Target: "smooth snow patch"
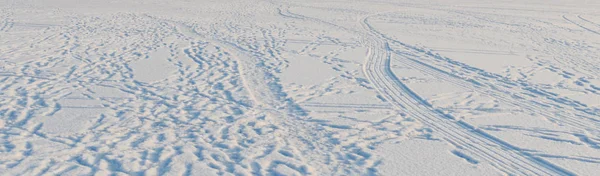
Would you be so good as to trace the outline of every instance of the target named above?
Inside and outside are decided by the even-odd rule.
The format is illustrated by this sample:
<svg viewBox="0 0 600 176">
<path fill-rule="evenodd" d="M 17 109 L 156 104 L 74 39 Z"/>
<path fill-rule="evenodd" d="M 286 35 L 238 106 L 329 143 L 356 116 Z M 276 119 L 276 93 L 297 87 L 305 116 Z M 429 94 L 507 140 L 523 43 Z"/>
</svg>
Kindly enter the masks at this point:
<svg viewBox="0 0 600 176">
<path fill-rule="evenodd" d="M 138 60 L 130 65 L 134 72 L 134 78 L 139 81 L 150 83 L 168 78 L 172 74 L 175 72 L 175 68 L 172 65 L 167 59 L 170 58 L 170 51 L 166 48 L 159 48 L 154 52 L 150 53 L 147 59 L 142 59 Z"/>
</svg>

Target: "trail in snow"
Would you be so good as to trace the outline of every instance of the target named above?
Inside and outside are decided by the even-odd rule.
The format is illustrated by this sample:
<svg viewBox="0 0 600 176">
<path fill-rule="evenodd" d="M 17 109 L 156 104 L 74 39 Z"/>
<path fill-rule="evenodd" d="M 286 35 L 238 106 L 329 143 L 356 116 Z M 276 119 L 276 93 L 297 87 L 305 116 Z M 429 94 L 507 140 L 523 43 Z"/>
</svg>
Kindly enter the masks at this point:
<svg viewBox="0 0 600 176">
<path fill-rule="evenodd" d="M 522 175 L 570 175 L 574 174 L 566 170 L 541 159 L 521 151 L 517 148 L 480 130 L 469 124 L 460 120 L 454 122 L 454 118 L 434 109 L 426 102 L 399 80 L 390 69 L 391 56 L 391 49 L 387 41 L 369 25 L 368 20 L 370 15 L 360 20 L 365 30 L 369 32 L 369 37 L 366 42 L 369 46 L 369 52 L 368 57 L 364 66 L 365 75 L 377 88 L 379 92 L 397 108 L 416 118 L 439 133 L 442 138 L 455 145 L 459 149 L 464 150 L 470 154 L 475 155 L 488 161 L 501 170 L 511 174 Z"/>
<path fill-rule="evenodd" d="M 0 0 L 0 175 L 504 175 L 594 175 L 600 167 L 600 56 L 598 4 L 578 2 L 482 2 L 466 0 L 421 2 L 377 1 L 281 1 L 274 0 L 188 1 L 155 1 L 149 2 L 84 0 L 20 1 Z"/>
</svg>

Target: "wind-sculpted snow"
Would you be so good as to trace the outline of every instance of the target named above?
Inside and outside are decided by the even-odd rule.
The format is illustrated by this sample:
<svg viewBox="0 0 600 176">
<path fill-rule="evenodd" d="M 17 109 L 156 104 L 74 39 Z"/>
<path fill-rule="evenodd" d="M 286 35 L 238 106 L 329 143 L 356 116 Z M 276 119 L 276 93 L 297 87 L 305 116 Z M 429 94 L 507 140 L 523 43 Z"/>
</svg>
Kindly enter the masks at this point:
<svg viewBox="0 0 600 176">
<path fill-rule="evenodd" d="M 597 10 L 600 4 L 587 1 L 550 2 L 542 1 L 512 2 L 460 0 L 432 2 L 392 1 L 279 1 L 275 0 L 187 1 L 148 1 L 50 0 L 16 1 L 0 0 L 0 175 L 595 175 L 600 171 L 600 15 Z"/>
</svg>

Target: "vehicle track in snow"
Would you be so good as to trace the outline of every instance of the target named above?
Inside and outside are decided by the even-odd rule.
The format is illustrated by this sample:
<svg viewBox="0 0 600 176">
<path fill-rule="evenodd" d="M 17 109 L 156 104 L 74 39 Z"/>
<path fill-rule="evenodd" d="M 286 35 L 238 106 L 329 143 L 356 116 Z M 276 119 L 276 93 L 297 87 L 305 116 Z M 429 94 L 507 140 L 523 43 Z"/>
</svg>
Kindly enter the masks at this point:
<svg viewBox="0 0 600 176">
<path fill-rule="evenodd" d="M 501 86 L 490 86 L 489 83 L 475 82 L 469 81 L 447 72 L 437 69 L 433 66 L 427 64 L 412 58 L 405 53 L 394 50 L 399 57 L 394 58 L 395 61 L 411 67 L 436 78 L 454 85 L 460 87 L 492 97 L 500 101 L 525 110 L 529 112 L 533 112 L 542 116 L 556 123 L 569 126 L 579 130 L 592 132 L 596 137 L 600 135 L 600 124 L 599 120 L 593 118 L 593 114 L 589 114 L 585 112 L 580 112 L 577 110 L 571 114 L 563 107 L 557 109 L 556 106 L 552 106 L 555 102 L 549 99 L 556 98 L 550 95 L 544 95 L 543 98 L 537 98 L 527 97 L 519 91 L 528 91 L 526 90 L 514 90 Z M 509 85 L 517 85 L 518 83 L 509 82 Z M 507 82 L 501 82 L 499 81 L 497 85 L 505 84 Z"/>
<path fill-rule="evenodd" d="M 591 135 L 596 138 L 600 137 L 600 119 L 598 119 L 598 113 L 577 102 L 537 88 L 537 85 L 529 83 L 525 81 L 514 81 L 503 77 L 503 76 L 481 70 L 442 56 L 423 48 L 419 48 L 396 40 L 389 37 L 384 34 L 378 32 L 376 33 L 394 45 L 392 51 L 398 55 L 394 60 L 454 85 L 473 91 L 490 96 L 510 105 L 521 108 L 524 110 L 538 114 L 559 125 L 566 125 L 575 129 L 592 133 Z M 430 58 L 461 68 L 458 70 L 452 70 L 460 74 L 472 76 L 472 78 L 465 78 L 453 73 L 439 69 L 432 65 L 426 63 L 417 59 L 423 57 Z"/>
<path fill-rule="evenodd" d="M 568 22 L 573 24 L 587 31 L 597 35 L 600 35 L 600 32 L 585 26 L 568 18 L 564 15 L 561 17 Z M 587 22 L 591 22 L 580 17 L 578 18 Z M 595 25 L 597 24 L 593 23 L 591 23 Z"/>
<path fill-rule="evenodd" d="M 368 22 L 368 18 L 377 14 L 364 17 L 360 20 L 362 27 L 366 30 L 365 43 L 369 48 L 369 53 L 364 65 L 364 71 L 370 81 L 376 88 L 394 107 L 405 112 L 433 129 L 445 140 L 460 149 L 468 152 L 468 155 L 474 155 L 482 159 L 487 161 L 492 165 L 504 172 L 517 175 L 573 175 L 573 173 L 533 155 L 523 151 L 518 148 L 491 135 L 461 120 L 457 121 L 445 114 L 433 108 L 398 79 L 390 69 L 391 55 L 391 49 L 386 39 L 379 34 Z"/>
<path fill-rule="evenodd" d="M 74 174 L 107 175 L 123 174 L 142 175 L 372 175 L 385 174 L 385 166 L 405 158 L 388 160 L 379 145 L 423 137 L 430 139 L 429 129 L 423 129 L 424 137 L 411 125 L 423 126 L 415 118 L 427 125 L 444 140 L 457 148 L 440 151 L 461 157 L 472 164 L 455 163 L 460 166 L 487 168 L 488 163 L 506 173 L 518 175 L 568 175 L 572 173 L 545 161 L 555 158 L 581 160 L 598 163 L 592 156 L 562 156 L 520 148 L 488 134 L 483 130 L 451 117 L 427 102 L 400 79 L 391 67 L 395 62 L 461 88 L 486 95 L 524 111 L 540 114 L 558 124 L 592 132 L 597 138 L 600 120 L 594 118 L 600 111 L 592 112 L 568 104 L 577 102 L 567 99 L 563 103 L 557 93 L 522 97 L 544 88 L 526 81 L 513 81 L 439 55 L 428 50 L 404 44 L 374 29 L 366 16 L 357 24 L 355 18 L 378 10 L 369 2 L 348 8 L 342 4 L 300 3 L 292 4 L 312 13 L 293 14 L 286 7 L 266 5 L 259 1 L 241 2 L 164 1 L 158 4 L 148 3 L 141 7 L 125 5 L 121 12 L 102 11 L 102 6 L 70 12 L 69 8 L 55 10 L 7 8 L 0 12 L 21 11 L 14 20 L 0 15 L 0 35 L 7 39 L 0 41 L 0 68 L 0 172 L 12 175 L 63 175 Z M 325 45 L 367 47 L 369 52 L 365 63 L 362 52 L 343 57 L 354 59 L 351 78 L 359 79 L 364 91 L 377 91 L 385 97 L 368 92 L 370 96 L 389 104 L 300 102 L 295 95 L 287 96 L 277 75 L 297 55 L 319 56 L 318 49 L 329 50 L 331 57 L 318 58 L 327 61 L 346 49 L 330 50 Z M 304 115 L 302 107 L 316 107 L 360 111 L 379 109 L 388 113 L 366 120 L 349 116 L 337 116 L 354 124 L 340 125 Z M 596 32 L 598 24 L 580 16 L 568 18 Z M 308 44 L 299 52 L 286 51 L 286 43 L 300 37 L 297 45 Z M 332 84 L 322 89 L 318 97 L 325 97 L 327 92 L 336 87 Z M 40 21 L 55 22 L 66 26 L 42 25 Z M 347 15 L 321 15 L 323 10 Z M 588 147 L 600 149 L 592 137 Z M 583 135 L 582 144 L 590 135 L 577 132 L 571 135 Z M 551 55 L 560 55 L 562 50 L 553 48 Z M 582 63 L 576 67 L 586 66 L 595 69 L 593 65 Z M 400 165 L 417 163 L 408 159 Z M 577 28 L 575 32 L 593 35 Z M 372 123 L 381 116 L 386 119 Z M 407 125 L 402 119 L 411 120 Z M 355 42 L 362 37 L 363 43 Z M 61 22 L 62 16 L 69 19 Z"/>
<path fill-rule="evenodd" d="M 360 21 L 363 28 L 368 29 L 367 43 L 379 43 L 377 47 L 369 45 L 370 56 L 377 58 L 387 58 L 387 61 L 376 61 L 380 65 L 376 68 L 373 62 L 368 62 L 364 65 L 366 74 L 373 84 L 378 84 L 379 92 L 385 96 L 398 110 L 405 111 L 405 108 L 412 108 L 406 112 L 418 113 L 412 115 L 427 125 L 442 133 L 445 139 L 456 146 L 488 161 L 501 170 L 508 173 L 534 175 L 544 174 L 559 175 L 574 175 L 572 173 L 529 153 L 525 152 L 518 148 L 460 120 L 456 121 L 453 117 L 449 116 L 434 108 L 398 80 L 389 68 L 391 52 L 397 52 L 390 47 L 387 41 L 399 43 L 410 53 L 434 56 L 433 54 L 391 39 L 372 28 L 367 22 L 368 15 Z M 480 87 L 472 86 L 474 83 L 444 72 L 440 70 L 411 58 L 401 58 L 407 65 L 419 70 L 451 83 L 460 85 L 464 88 L 476 90 Z M 500 95 L 500 99 L 514 105 L 524 105 L 552 119 L 558 119 L 534 106 L 535 102 L 516 102 L 513 97 L 506 97 L 508 92 L 494 89 L 479 92 L 494 97 Z M 277 11 L 282 15 L 292 18 L 308 20 L 329 25 L 361 36 L 360 32 L 325 21 L 293 13 L 287 9 Z M 594 128 L 575 120 L 571 126 L 578 127 L 583 130 L 589 130 Z M 385 53 L 382 56 L 375 56 L 373 52 Z M 387 81 L 379 82 L 383 78 L 389 79 Z M 397 53 L 403 55 L 408 53 Z M 438 122 L 442 126 L 437 126 Z M 370 72 L 369 70 L 378 72 Z"/>
<path fill-rule="evenodd" d="M 582 15 L 577 15 L 578 18 L 584 21 L 594 25 L 598 27 L 600 27 L 600 24 L 599 24 L 588 19 L 581 16 Z"/>
</svg>

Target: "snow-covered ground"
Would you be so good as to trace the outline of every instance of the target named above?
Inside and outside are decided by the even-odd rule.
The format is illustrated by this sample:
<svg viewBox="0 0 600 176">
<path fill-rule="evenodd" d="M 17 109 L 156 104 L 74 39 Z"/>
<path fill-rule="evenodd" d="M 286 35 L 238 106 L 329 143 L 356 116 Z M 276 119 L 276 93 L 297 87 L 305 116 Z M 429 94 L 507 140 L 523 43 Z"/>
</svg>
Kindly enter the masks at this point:
<svg viewBox="0 0 600 176">
<path fill-rule="evenodd" d="M 0 175 L 339 175 L 597 175 L 600 171 L 600 10 L 600 0 L 530 0 L 526 1 L 472 0 L 401 1 L 393 0 L 300 0 L 294 1 L 262 0 L 0 0 Z"/>
</svg>

